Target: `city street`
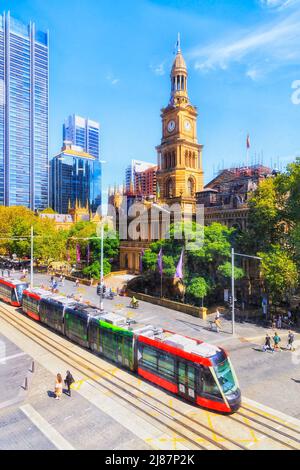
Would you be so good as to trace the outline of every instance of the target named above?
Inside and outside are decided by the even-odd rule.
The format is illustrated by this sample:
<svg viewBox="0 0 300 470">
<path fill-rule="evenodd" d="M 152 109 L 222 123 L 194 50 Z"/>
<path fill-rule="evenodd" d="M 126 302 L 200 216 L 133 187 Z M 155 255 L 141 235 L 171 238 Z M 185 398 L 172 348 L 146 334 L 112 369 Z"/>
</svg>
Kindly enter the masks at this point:
<svg viewBox="0 0 300 470">
<path fill-rule="evenodd" d="M 0 326 L 2 333 L 0 340 L 10 349 L 14 343 L 17 351 L 22 351 L 27 363 L 13 364 L 20 376 L 13 381 L 8 373 L 2 386 L 7 387 L 11 384 L 9 393 L 11 402 L 0 402 L 0 449 L 77 449 L 136 450 L 140 449 L 173 450 L 213 450 L 228 449 L 237 450 L 280 449 L 299 450 L 300 421 L 279 411 L 273 410 L 245 397 L 242 408 L 232 416 L 223 416 L 194 406 L 154 386 L 77 346 L 19 313 L 13 308 L 0 306 Z M 58 371 L 63 374 L 70 369 L 76 378 L 71 397 L 64 394 L 60 402 L 53 399 L 54 379 Z M 23 383 L 22 376 L 28 379 L 29 386 L 21 401 L 13 402 L 15 395 L 19 398 Z M 14 357 L 5 355 L 3 361 L 7 365 Z"/>
<path fill-rule="evenodd" d="M 105 309 L 145 323 L 161 326 L 166 329 L 222 346 L 229 352 L 237 373 L 242 391 L 244 395 L 267 406 L 272 407 L 292 416 L 300 418 L 300 404 L 298 399 L 300 383 L 300 342 L 299 350 L 293 353 L 286 351 L 279 353 L 263 353 L 262 348 L 267 330 L 251 324 L 236 324 L 236 335 L 232 338 L 231 331 L 231 324 L 228 320 L 222 319 L 223 328 L 220 334 L 210 331 L 208 322 L 179 312 L 144 302 L 140 302 L 139 310 L 131 310 L 130 305 L 130 299 L 118 296 L 114 301 L 104 300 Z M 82 295 L 85 300 L 91 300 L 95 305 L 99 304 L 99 298 L 96 293 L 96 287 L 80 286 L 77 290 L 73 282 L 65 281 L 65 287 L 59 287 L 60 291 L 65 294 Z M 42 275 L 35 275 L 35 285 L 39 286 L 42 284 L 49 285 L 50 277 Z M 282 347 L 285 348 L 288 330 L 281 330 Z M 274 332 L 270 330 L 270 335 L 274 337 Z M 296 341 L 300 339 L 296 334 Z"/>
</svg>

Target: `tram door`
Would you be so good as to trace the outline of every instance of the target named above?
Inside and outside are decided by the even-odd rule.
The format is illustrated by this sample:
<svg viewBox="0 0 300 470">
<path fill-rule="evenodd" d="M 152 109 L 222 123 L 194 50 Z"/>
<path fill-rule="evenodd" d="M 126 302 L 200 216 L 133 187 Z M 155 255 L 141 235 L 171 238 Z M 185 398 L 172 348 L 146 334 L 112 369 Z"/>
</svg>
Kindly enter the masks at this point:
<svg viewBox="0 0 300 470">
<path fill-rule="evenodd" d="M 178 361 L 178 377 L 179 395 L 190 401 L 196 402 L 196 371 L 195 367 L 183 361 Z"/>
</svg>

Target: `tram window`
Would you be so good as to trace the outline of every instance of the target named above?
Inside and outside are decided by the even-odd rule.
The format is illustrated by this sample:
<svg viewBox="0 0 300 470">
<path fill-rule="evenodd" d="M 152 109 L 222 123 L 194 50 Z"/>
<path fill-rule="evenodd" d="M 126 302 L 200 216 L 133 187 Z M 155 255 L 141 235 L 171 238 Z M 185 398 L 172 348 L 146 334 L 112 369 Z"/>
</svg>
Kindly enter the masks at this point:
<svg viewBox="0 0 300 470">
<path fill-rule="evenodd" d="M 186 364 L 180 361 L 178 369 L 179 383 L 184 384 L 185 384 L 186 380 Z"/>
<path fill-rule="evenodd" d="M 188 366 L 188 387 L 192 389 L 196 388 L 195 387 L 195 371 L 194 367 Z"/>
<path fill-rule="evenodd" d="M 16 294 L 16 290 L 14 289 L 12 289 L 11 294 L 11 301 L 14 302 L 18 302 L 18 300 Z"/>
<path fill-rule="evenodd" d="M 158 363 L 158 370 L 160 374 L 164 376 L 168 379 L 170 380 L 174 380 L 175 378 L 175 362 L 174 358 L 169 355 L 165 353 L 161 353 L 159 354 Z"/>
<path fill-rule="evenodd" d="M 203 392 L 204 394 L 216 396 L 221 398 L 221 394 L 217 384 L 210 370 L 205 368 L 202 373 Z"/>
<path fill-rule="evenodd" d="M 27 286 L 22 284 L 21 285 L 17 285 L 16 288 L 17 295 L 19 303 L 21 301 L 23 296 L 23 292 Z"/>
<path fill-rule="evenodd" d="M 149 347 L 145 346 L 143 349 L 143 355 L 142 353 L 143 359 L 143 365 L 153 370 L 157 371 L 157 352 L 153 349 Z"/>
<path fill-rule="evenodd" d="M 225 394 L 235 392 L 238 388 L 236 383 L 235 382 L 231 368 L 228 360 L 225 360 L 224 362 L 215 367 L 216 374 L 220 384 Z"/>
</svg>

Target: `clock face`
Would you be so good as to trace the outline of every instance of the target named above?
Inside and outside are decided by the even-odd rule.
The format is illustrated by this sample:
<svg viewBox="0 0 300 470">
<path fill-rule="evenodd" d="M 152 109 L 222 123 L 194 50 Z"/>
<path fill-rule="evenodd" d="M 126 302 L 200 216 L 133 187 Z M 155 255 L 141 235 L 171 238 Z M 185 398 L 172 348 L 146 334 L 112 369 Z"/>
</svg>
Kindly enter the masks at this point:
<svg viewBox="0 0 300 470">
<path fill-rule="evenodd" d="M 189 120 L 185 120 L 184 125 L 185 130 L 187 131 L 191 131 L 192 126 L 190 121 Z"/>
<path fill-rule="evenodd" d="M 168 124 L 167 128 L 169 133 L 173 132 L 175 129 L 176 125 L 174 120 L 171 120 Z"/>
</svg>

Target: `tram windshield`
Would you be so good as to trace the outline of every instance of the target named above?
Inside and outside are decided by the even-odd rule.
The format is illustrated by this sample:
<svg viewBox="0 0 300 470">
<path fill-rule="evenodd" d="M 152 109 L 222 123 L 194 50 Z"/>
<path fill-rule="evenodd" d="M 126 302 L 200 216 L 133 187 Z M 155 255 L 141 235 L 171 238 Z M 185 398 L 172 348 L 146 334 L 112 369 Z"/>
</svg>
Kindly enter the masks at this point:
<svg viewBox="0 0 300 470">
<path fill-rule="evenodd" d="M 16 300 L 20 302 L 22 301 L 23 295 L 24 290 L 28 287 L 28 284 L 18 284 L 16 287 L 17 298 Z"/>
<path fill-rule="evenodd" d="M 214 367 L 215 372 L 222 389 L 225 394 L 230 394 L 236 392 L 238 388 L 228 359 L 226 359 L 226 360 L 221 363 L 220 363 Z"/>
</svg>

